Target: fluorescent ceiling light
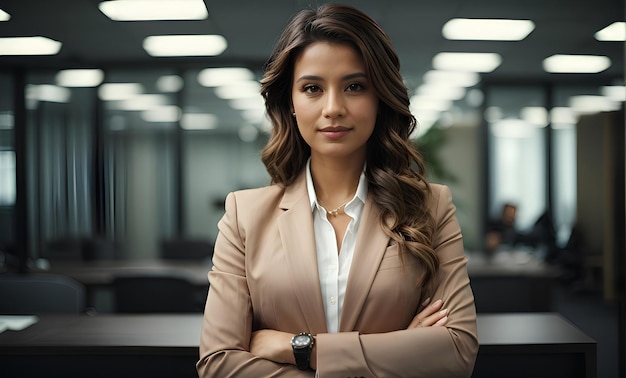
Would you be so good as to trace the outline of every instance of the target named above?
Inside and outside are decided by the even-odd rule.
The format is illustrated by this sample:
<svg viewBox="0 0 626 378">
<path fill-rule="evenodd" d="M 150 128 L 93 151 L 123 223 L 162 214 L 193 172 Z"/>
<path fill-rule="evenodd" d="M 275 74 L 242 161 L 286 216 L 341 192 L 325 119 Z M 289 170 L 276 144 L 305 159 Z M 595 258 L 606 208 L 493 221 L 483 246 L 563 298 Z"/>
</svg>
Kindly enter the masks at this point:
<svg viewBox="0 0 626 378">
<path fill-rule="evenodd" d="M 612 86 L 606 86 L 602 87 L 601 91 L 602 95 L 608 98 L 613 101 L 622 102 L 626 101 L 626 86 L 622 85 L 621 86 L 616 85 Z"/>
<path fill-rule="evenodd" d="M 433 67 L 438 70 L 460 71 L 479 72 L 487 73 L 493 71 L 500 65 L 502 60 L 500 55 L 496 53 L 478 53 L 456 52 L 443 52 L 437 54 L 433 59 Z"/>
<path fill-rule="evenodd" d="M 606 111 L 611 111 L 619 109 L 619 104 L 603 96 L 591 95 L 581 95 L 579 96 L 574 96 L 570 97 L 569 104 L 572 109 L 579 114 L 591 114 Z"/>
<path fill-rule="evenodd" d="M 0 22 L 5 21 L 9 21 L 11 17 L 10 15 L 1 9 L 0 10 Z"/>
<path fill-rule="evenodd" d="M 464 87 L 471 87 L 477 84 L 481 77 L 475 72 L 448 71 L 434 70 L 430 70 L 424 74 L 423 79 L 425 83 L 429 84 Z"/>
<path fill-rule="evenodd" d="M 142 93 L 143 89 L 141 85 L 137 83 L 104 83 L 99 88 L 99 98 L 104 101 L 109 101 L 124 100 L 129 99 L 133 97 Z"/>
<path fill-rule="evenodd" d="M 258 109 L 265 110 L 265 103 L 262 96 L 258 95 L 255 97 L 243 98 L 239 98 L 233 99 L 229 101 L 230 107 L 237 110 Z"/>
<path fill-rule="evenodd" d="M 230 99 L 253 98 L 259 96 L 260 90 L 260 84 L 255 81 L 243 81 L 237 82 L 227 85 L 218 87 L 215 88 L 215 93 L 219 98 L 226 99 Z"/>
<path fill-rule="evenodd" d="M 450 20 L 443 25 L 442 32 L 443 36 L 450 40 L 486 40 L 509 41 L 517 41 L 522 40 L 528 36 L 534 29 L 534 23 L 529 20 L 491 19 L 475 19 L 457 18 Z"/>
<path fill-rule="evenodd" d="M 167 105 L 166 97 L 164 95 L 156 94 L 141 94 L 128 99 L 123 101 L 119 101 L 115 106 L 117 109 L 131 111 L 138 111 L 149 110 L 161 106 Z"/>
<path fill-rule="evenodd" d="M 161 57 L 166 56 L 215 56 L 220 54 L 226 49 L 227 45 L 225 38 L 219 35 L 162 35 L 158 36 L 150 36 L 144 39 L 143 43 L 143 47 L 149 55 Z"/>
<path fill-rule="evenodd" d="M 459 87 L 442 85 L 432 84 L 423 84 L 418 88 L 417 93 L 418 94 L 428 98 L 444 99 L 453 100 L 458 100 L 464 97 L 466 92 L 465 87 Z"/>
<path fill-rule="evenodd" d="M 136 21 L 159 20 L 200 20 L 208 18 L 208 13 L 204 1 L 200 0 L 119 0 L 115 1 L 103 1 L 98 6 L 101 12 L 114 21 Z"/>
<path fill-rule="evenodd" d="M 595 33 L 595 38 L 600 41 L 626 41 L 626 22 L 615 22 L 610 25 L 606 27 Z"/>
<path fill-rule="evenodd" d="M 410 107 L 411 111 L 415 113 L 419 113 L 425 111 L 444 111 L 450 108 L 452 104 L 452 100 L 442 99 L 438 99 L 422 95 L 415 95 L 410 98 Z"/>
<path fill-rule="evenodd" d="M 552 124 L 576 124 L 576 119 L 574 111 L 569 107 L 553 107 L 550 112 L 550 117 Z"/>
<path fill-rule="evenodd" d="M 176 75 L 163 75 L 158 78 L 156 84 L 157 89 L 161 92 L 168 93 L 176 93 L 180 91 L 184 85 L 184 80 L 180 76 Z"/>
<path fill-rule="evenodd" d="M 71 91 L 67 88 L 54 85 L 47 84 L 37 85 L 32 84 L 26 86 L 26 92 L 25 96 L 27 100 L 41 101 L 59 103 L 68 103 L 71 96 Z"/>
<path fill-rule="evenodd" d="M 58 53 L 62 47 L 62 43 L 42 36 L 35 36 L 31 37 L 0 37 L 0 55 L 54 55 Z"/>
<path fill-rule="evenodd" d="M 543 67 L 546 72 L 555 73 L 597 73 L 606 70 L 612 64 L 609 58 L 605 56 L 583 55 L 570 55 L 556 54 L 543 60 Z"/>
<path fill-rule="evenodd" d="M 498 121 L 491 126 L 491 130 L 494 136 L 498 138 L 530 138 L 533 134 L 534 126 L 521 119 L 505 119 Z"/>
<path fill-rule="evenodd" d="M 213 129 L 217 128 L 218 119 L 215 115 L 208 113 L 183 113 L 181 120 L 181 127 L 186 130 L 202 130 Z"/>
<path fill-rule="evenodd" d="M 181 117 L 181 109 L 177 106 L 169 105 L 157 107 L 143 111 L 141 115 L 142 119 L 147 122 L 160 123 L 173 123 L 178 121 Z"/>
<path fill-rule="evenodd" d="M 485 109 L 484 115 L 485 121 L 486 119 L 488 123 L 495 123 L 503 119 L 503 111 L 500 107 L 496 106 L 490 106 Z"/>
<path fill-rule="evenodd" d="M 520 110 L 520 115 L 522 119 L 529 123 L 539 127 L 544 127 L 548 125 L 548 112 L 546 108 L 542 107 L 525 107 Z"/>
<path fill-rule="evenodd" d="M 250 69 L 239 67 L 225 67 L 221 68 L 206 68 L 199 72 L 197 80 L 202 86 L 211 87 L 216 87 L 231 84 L 234 82 L 243 81 L 250 81 L 256 79 L 254 74 Z"/>
<path fill-rule="evenodd" d="M 66 69 L 58 72 L 56 76 L 56 83 L 61 86 L 68 87 L 95 87 L 101 84 L 104 78 L 104 74 L 102 70 L 98 69 Z"/>
</svg>

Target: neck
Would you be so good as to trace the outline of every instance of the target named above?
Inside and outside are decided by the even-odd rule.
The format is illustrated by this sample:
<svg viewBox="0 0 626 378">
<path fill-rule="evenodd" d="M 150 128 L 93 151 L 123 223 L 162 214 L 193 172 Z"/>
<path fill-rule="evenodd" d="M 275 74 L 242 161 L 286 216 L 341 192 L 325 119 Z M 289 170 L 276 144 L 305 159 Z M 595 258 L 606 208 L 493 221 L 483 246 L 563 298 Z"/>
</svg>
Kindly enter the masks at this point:
<svg viewBox="0 0 626 378">
<path fill-rule="evenodd" d="M 360 176 L 363 169 L 363 162 L 349 163 L 351 162 L 334 162 L 322 161 L 311 159 L 311 173 L 318 201 L 327 209 L 334 209 L 348 202 L 355 195 L 358 185 Z"/>
</svg>

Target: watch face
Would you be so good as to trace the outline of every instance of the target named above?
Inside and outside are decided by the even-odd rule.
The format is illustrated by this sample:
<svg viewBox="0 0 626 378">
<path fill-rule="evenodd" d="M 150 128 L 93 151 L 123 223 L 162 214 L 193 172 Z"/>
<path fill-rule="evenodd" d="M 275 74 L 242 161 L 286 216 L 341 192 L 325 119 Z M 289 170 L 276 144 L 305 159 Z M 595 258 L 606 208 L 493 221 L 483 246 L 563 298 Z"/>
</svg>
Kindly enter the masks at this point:
<svg viewBox="0 0 626 378">
<path fill-rule="evenodd" d="M 296 348 L 303 348 L 308 347 L 311 343 L 311 338 L 307 335 L 296 335 L 293 339 L 292 345 Z"/>
</svg>

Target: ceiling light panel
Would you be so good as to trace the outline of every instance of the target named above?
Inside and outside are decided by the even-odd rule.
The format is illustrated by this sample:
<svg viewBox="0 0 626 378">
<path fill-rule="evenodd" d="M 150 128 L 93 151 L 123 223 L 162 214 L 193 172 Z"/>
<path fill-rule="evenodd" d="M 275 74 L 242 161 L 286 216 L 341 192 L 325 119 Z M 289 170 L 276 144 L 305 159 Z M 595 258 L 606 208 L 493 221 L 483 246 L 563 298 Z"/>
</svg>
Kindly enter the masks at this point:
<svg viewBox="0 0 626 378">
<path fill-rule="evenodd" d="M 626 41 L 626 22 L 615 22 L 610 25 L 604 28 L 599 31 L 594 35 L 597 40 L 602 41 Z"/>
<path fill-rule="evenodd" d="M 104 74 L 102 70 L 98 69 L 69 69 L 65 70 L 59 71 L 55 77 L 57 85 L 65 87 L 95 87 L 101 84 L 104 78 Z"/>
<path fill-rule="evenodd" d="M 443 25 L 442 32 L 443 36 L 450 40 L 485 40 L 508 41 L 519 41 L 524 39 L 534 30 L 535 26 L 533 22 L 529 20 L 495 19 L 473 19 L 457 18 L 450 20 Z"/>
<path fill-rule="evenodd" d="M 202 86 L 209 87 L 215 87 L 232 84 L 234 82 L 255 80 L 255 75 L 251 70 L 241 67 L 224 67 L 222 68 L 206 68 L 199 72 L 197 79 Z"/>
<path fill-rule="evenodd" d="M 206 113 L 183 113 L 180 124 L 183 129 L 188 130 L 206 130 L 213 129 L 217 128 L 218 124 L 218 118 L 214 114 Z"/>
<path fill-rule="evenodd" d="M 543 67 L 546 72 L 555 73 L 598 73 L 603 71 L 610 67 L 611 63 L 610 59 L 605 56 L 583 55 L 570 55 L 556 54 L 543 60 Z"/>
<path fill-rule="evenodd" d="M 100 86 L 98 92 L 100 100 L 107 101 L 116 101 L 129 99 L 142 93 L 143 89 L 142 85 L 138 83 L 105 83 Z"/>
<path fill-rule="evenodd" d="M 1 9 L 0 10 L 0 22 L 5 21 L 9 21 L 11 17 L 9 14 Z"/>
<path fill-rule="evenodd" d="M 178 122 L 181 117 L 181 110 L 178 106 L 170 105 L 165 105 L 146 110 L 143 111 L 141 115 L 142 119 L 147 122 L 160 123 L 171 123 Z"/>
<path fill-rule="evenodd" d="M 260 90 L 260 84 L 255 81 L 242 81 L 240 82 L 236 82 L 228 85 L 217 87 L 215 89 L 215 93 L 219 98 L 228 100 L 233 99 L 251 98 L 255 98 L 259 96 Z"/>
<path fill-rule="evenodd" d="M 225 38 L 219 35 L 163 35 L 159 36 L 150 36 L 144 39 L 143 43 L 143 47 L 149 55 L 158 57 L 173 56 L 215 56 L 220 54 L 226 49 L 227 45 Z"/>
<path fill-rule="evenodd" d="M 69 102 L 71 95 L 71 91 L 67 88 L 49 84 L 45 84 L 37 85 L 31 84 L 26 86 L 25 92 L 25 96 L 27 100 L 36 101 L 40 101 L 60 103 L 65 103 Z"/>
<path fill-rule="evenodd" d="M 449 71 L 430 70 L 424 74 L 423 79 L 425 83 L 443 86 L 471 87 L 475 85 L 480 81 L 480 77 L 477 73 L 473 72 Z"/>
<path fill-rule="evenodd" d="M 433 67 L 438 70 L 479 72 L 486 73 L 494 71 L 502 62 L 501 56 L 496 53 L 480 53 L 458 52 L 440 52 L 433 59 Z"/>
<path fill-rule="evenodd" d="M 208 18 L 208 12 L 203 0 L 118 0 L 114 1 L 107 1 L 101 2 L 98 6 L 101 12 L 114 21 L 140 21 L 163 20 L 200 20 Z"/>
<path fill-rule="evenodd" d="M 31 37 L 0 37 L 0 55 L 54 55 L 58 53 L 62 47 L 62 43 L 42 36 L 35 36 Z"/>
</svg>

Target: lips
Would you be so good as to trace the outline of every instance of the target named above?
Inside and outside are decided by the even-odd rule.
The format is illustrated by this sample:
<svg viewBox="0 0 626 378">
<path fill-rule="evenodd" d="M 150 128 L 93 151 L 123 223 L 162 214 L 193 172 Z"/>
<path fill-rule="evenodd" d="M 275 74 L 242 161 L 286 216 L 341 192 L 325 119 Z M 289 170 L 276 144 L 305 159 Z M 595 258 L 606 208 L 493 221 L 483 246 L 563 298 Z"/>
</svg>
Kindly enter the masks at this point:
<svg viewBox="0 0 626 378">
<path fill-rule="evenodd" d="M 341 138 L 347 134 L 349 133 L 350 129 L 346 127 L 340 126 L 328 126 L 320 130 L 320 131 L 326 138 L 333 139 L 337 139 Z"/>
</svg>

